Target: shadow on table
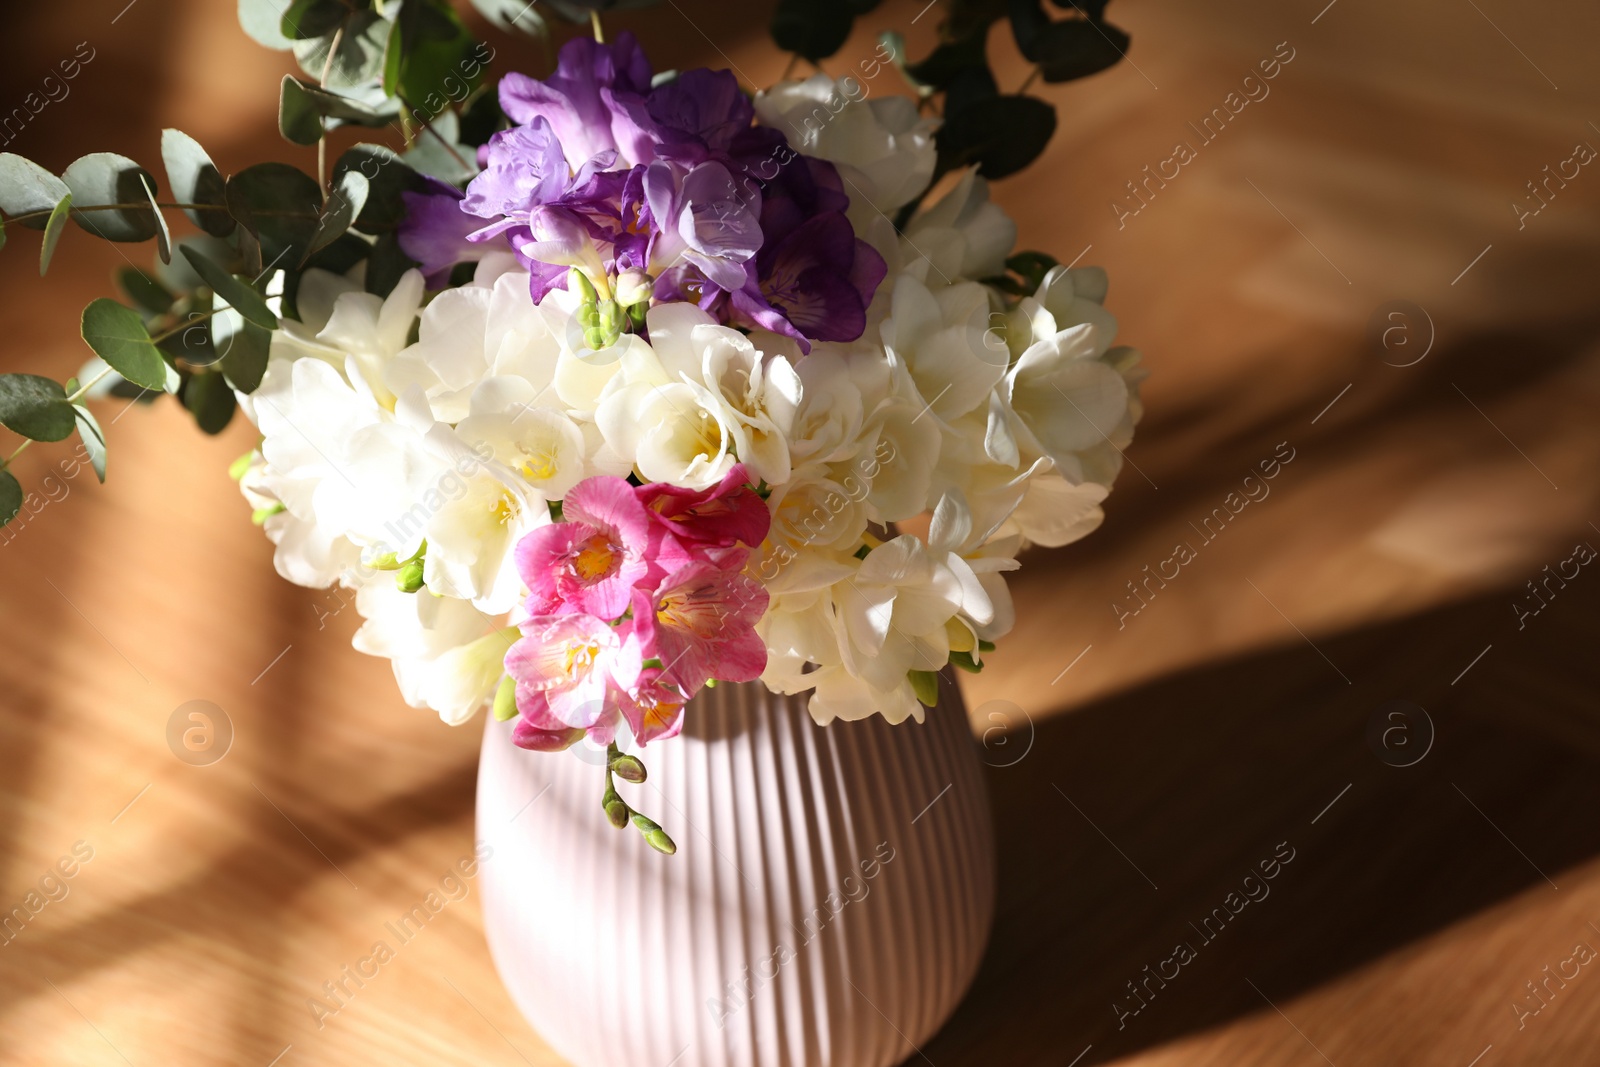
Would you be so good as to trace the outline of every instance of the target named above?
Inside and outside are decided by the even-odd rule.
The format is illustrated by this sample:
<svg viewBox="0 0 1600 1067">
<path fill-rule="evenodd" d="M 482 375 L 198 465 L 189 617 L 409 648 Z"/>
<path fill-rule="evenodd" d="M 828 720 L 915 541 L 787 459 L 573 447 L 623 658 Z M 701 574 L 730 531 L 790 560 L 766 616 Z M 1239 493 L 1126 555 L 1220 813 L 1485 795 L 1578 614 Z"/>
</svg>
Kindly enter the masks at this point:
<svg viewBox="0 0 1600 1067">
<path fill-rule="evenodd" d="M 1600 670 L 1584 643 L 1597 599 L 1580 587 L 1517 632 L 1512 611 L 1513 589 L 1317 642 L 1353 685 L 1305 643 L 1191 670 L 1037 724 L 1032 748 L 1021 762 L 988 773 L 998 827 L 999 897 L 993 940 L 968 998 L 922 1053 L 940 1065 L 980 1063 L 1003 1053 L 1007 1062 L 1066 1064 L 1090 1045 L 1081 1065 L 1105 1062 L 1253 1012 L 1265 1011 L 1348 971 L 1521 892 L 1553 892 L 1547 881 L 1600 852 L 1600 726 L 1590 711 Z M 1367 732 L 1378 708 L 1399 697 L 1428 711 L 1436 735 L 1426 756 L 1408 768 L 1386 765 Z M 1235 907 L 1259 862 L 1292 856 L 1230 921 L 1199 928 L 1235 892 Z M 1388 739 L 1396 752 L 1421 752 L 1423 726 Z M 1182 966 L 1167 962 L 1182 941 L 1194 956 Z M 1454 685 L 1454 680 L 1491 641 L 1494 646 Z"/>
</svg>

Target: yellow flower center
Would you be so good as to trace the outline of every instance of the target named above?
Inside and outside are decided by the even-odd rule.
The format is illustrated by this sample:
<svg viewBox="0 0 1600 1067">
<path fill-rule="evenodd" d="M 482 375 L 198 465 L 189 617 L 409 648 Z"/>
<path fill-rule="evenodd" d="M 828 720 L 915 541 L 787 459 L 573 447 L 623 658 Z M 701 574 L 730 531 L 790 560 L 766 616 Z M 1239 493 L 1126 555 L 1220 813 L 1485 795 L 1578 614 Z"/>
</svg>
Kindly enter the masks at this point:
<svg viewBox="0 0 1600 1067">
<path fill-rule="evenodd" d="M 616 546 L 603 536 L 595 536 L 582 544 L 572 558 L 572 570 L 577 577 L 586 582 L 593 582 L 607 575 L 613 570 L 616 556 Z"/>
</svg>

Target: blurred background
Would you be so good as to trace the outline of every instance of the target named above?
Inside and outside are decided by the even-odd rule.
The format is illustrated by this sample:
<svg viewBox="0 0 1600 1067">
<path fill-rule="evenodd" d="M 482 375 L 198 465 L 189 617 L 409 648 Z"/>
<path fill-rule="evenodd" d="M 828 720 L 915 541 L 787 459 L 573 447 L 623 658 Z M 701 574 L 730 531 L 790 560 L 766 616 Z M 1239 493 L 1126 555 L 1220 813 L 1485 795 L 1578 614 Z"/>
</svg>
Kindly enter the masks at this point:
<svg viewBox="0 0 1600 1067">
<path fill-rule="evenodd" d="M 1107 14 L 1133 36 L 1127 61 L 1091 79 L 1033 89 L 1056 105 L 1061 126 L 1043 159 L 993 189 L 1031 247 L 1108 270 L 1122 340 L 1145 351 L 1147 411 L 1100 532 L 1066 549 L 1031 552 L 1017 581 L 1018 628 L 981 676 L 961 679 L 989 772 L 1000 836 L 1000 909 L 989 954 L 966 1002 L 936 1039 L 906 1057 L 931 1064 L 1568 1064 L 1588 1061 L 1600 1037 L 1600 883 L 1600 657 L 1594 653 L 1600 578 L 1578 562 L 1600 545 L 1600 171 L 1578 161 L 1600 146 L 1600 10 L 1582 3 L 1116 0 Z M 384 662 L 351 651 L 354 610 L 279 579 L 226 466 L 255 442 L 244 419 L 209 439 L 171 402 L 131 410 L 115 399 L 97 409 L 113 443 L 109 483 L 63 468 L 71 446 L 35 446 L 16 465 L 38 497 L 0 537 L 0 905 L 7 912 L 59 870 L 45 906 L 0 946 L 0 1064 L 557 1063 L 501 990 L 484 943 L 475 892 L 451 906 L 334 1017 L 318 1021 L 307 1005 L 470 851 L 478 732 L 403 706 Z M 276 134 L 276 83 L 293 61 L 251 43 L 219 0 L 86 0 L 7 11 L 0 112 L 9 112 L 74 54 L 84 64 L 67 94 L 0 138 L 54 172 L 91 149 L 155 160 L 163 126 L 193 134 L 227 172 L 269 157 L 313 164 Z M 77 317 L 127 259 L 148 266 L 150 246 L 108 246 L 68 227 L 48 282 L 36 276 L 36 235 L 16 229 L 0 262 L 4 369 L 67 377 L 86 359 Z M 638 32 L 659 69 L 728 65 L 758 87 L 777 80 L 788 60 L 766 37 L 771 4 L 672 1 L 606 21 Z M 1130 987 L 1277 849 L 1294 854 L 1270 889 L 1160 993 L 1135 1000 Z M 935 39 L 939 2 L 887 0 L 824 68 L 843 76 L 893 29 L 921 56 Z M 200 767 L 173 758 L 168 719 L 195 699 L 221 708 L 232 735 L 225 759 Z M 1267 58 L 1281 72 L 1207 144 L 1192 130 Z M 545 70 L 541 52 L 466 14 L 506 69 Z M 1003 89 L 1021 85 L 1031 69 L 999 31 L 990 42 Z M 1142 184 L 1182 140 L 1199 148 L 1174 180 Z M 1241 502 L 1245 475 L 1276 458 L 1269 495 Z M 870 91 L 903 92 L 891 70 Z"/>
</svg>

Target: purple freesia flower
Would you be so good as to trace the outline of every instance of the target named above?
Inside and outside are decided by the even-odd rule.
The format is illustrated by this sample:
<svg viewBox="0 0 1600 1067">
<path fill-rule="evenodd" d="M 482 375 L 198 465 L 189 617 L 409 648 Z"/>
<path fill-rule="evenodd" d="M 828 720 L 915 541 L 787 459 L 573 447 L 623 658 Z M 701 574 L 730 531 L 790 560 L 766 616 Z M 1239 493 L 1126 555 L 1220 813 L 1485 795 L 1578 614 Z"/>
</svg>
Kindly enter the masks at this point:
<svg viewBox="0 0 1600 1067">
<path fill-rule="evenodd" d="M 562 48 L 556 73 L 542 81 L 512 73 L 499 85 L 502 108 L 516 126 L 495 134 L 479 153 L 484 168 L 461 195 L 439 183 L 407 198 L 408 216 L 400 228 L 401 247 L 437 282 L 454 263 L 481 257 L 485 242 L 504 240 L 532 275 L 531 296 L 537 302 L 577 267 L 607 294 L 610 280 L 624 271 L 642 271 L 652 279 L 653 301 L 690 300 L 724 321 L 790 335 L 808 352 L 812 341 L 852 341 L 865 330 L 867 308 L 887 269 L 881 257 L 855 235 L 845 213 L 850 201 L 832 164 L 797 154 L 778 130 L 753 126 L 753 106 L 728 71 L 693 70 L 654 87 L 650 65 L 632 34 L 624 32 L 610 45 L 578 37 Z"/>
</svg>

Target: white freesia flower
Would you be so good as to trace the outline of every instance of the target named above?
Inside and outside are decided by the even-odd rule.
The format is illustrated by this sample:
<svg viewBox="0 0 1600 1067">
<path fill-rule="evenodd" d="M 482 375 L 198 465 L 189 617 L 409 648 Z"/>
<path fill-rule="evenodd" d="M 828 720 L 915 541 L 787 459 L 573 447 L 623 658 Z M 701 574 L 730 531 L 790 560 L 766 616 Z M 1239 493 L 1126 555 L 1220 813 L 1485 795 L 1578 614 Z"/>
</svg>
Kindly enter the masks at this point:
<svg viewBox="0 0 1600 1067">
<path fill-rule="evenodd" d="M 909 222 L 900 241 L 898 260 L 890 262 L 891 278 L 897 270 L 912 273 L 931 286 L 1004 274 L 1004 262 L 1017 242 L 1016 223 L 988 198 L 988 185 L 973 168 L 966 172 L 958 184 L 935 204 L 918 212 Z"/>
<path fill-rule="evenodd" d="M 932 177 L 937 157 L 934 141 L 938 120 L 919 115 L 915 102 L 903 96 L 867 98 L 860 82 L 851 78 L 838 82 L 820 72 L 803 81 L 784 82 L 756 95 L 754 103 L 759 123 L 783 131 L 790 144 L 807 155 L 831 161 L 838 167 L 850 200 L 848 216 L 857 234 L 886 252 L 898 238 L 891 221 L 895 212 L 924 191 Z"/>
<path fill-rule="evenodd" d="M 988 288 L 970 281 L 931 288 L 909 273 L 895 279 L 891 316 L 881 330 L 891 363 L 902 363 L 934 417 L 946 423 L 987 404 L 991 393 L 1005 374 L 1009 355 L 1003 341 L 995 342 L 989 330 L 994 298 Z"/>
<path fill-rule="evenodd" d="M 1104 276 L 1100 271 L 1072 272 L 1057 267 L 1049 274 L 1035 297 L 1023 300 L 1007 325 L 1007 343 L 1012 349 L 1021 348 L 996 394 L 1002 417 L 994 421 L 989 450 L 998 460 L 1014 453 L 1026 460 L 1042 455 L 1053 460 L 1060 475 L 1075 484 L 1091 481 L 1109 486 L 1121 469 L 1122 450 L 1131 442 L 1135 425 L 1142 413 L 1137 388 L 1144 376 L 1136 349 L 1110 347 L 1117 321 L 1093 297 L 1104 298 Z"/>
<path fill-rule="evenodd" d="M 492 619 L 460 599 L 432 596 L 426 591 L 413 594 L 399 592 L 388 574 L 379 574 L 357 588 L 356 605 L 365 620 L 352 642 L 359 651 L 391 659 L 404 700 L 411 706 L 436 710 L 449 725 L 464 723 L 490 700 L 503 674 L 504 653 L 521 635 L 516 628 L 498 627 Z"/>
</svg>

